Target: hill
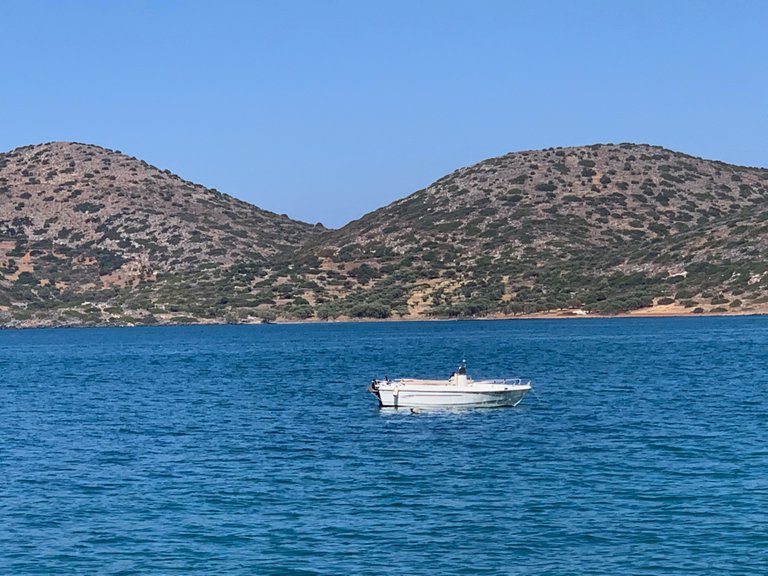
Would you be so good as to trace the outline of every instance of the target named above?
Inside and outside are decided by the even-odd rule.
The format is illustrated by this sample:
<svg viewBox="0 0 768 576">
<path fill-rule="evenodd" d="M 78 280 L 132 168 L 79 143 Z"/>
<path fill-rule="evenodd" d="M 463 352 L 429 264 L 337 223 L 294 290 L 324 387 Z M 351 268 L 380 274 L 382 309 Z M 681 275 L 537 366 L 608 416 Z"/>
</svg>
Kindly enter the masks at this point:
<svg viewBox="0 0 768 576">
<path fill-rule="evenodd" d="M 677 310 L 723 311 L 745 305 L 763 305 L 768 208 L 768 170 L 728 165 L 648 145 L 622 144 L 550 149 L 507 154 L 454 172 L 426 188 L 367 215 L 337 231 L 327 232 L 310 251 L 320 259 L 320 268 L 362 278 L 349 295 L 326 310 L 350 314 L 361 303 L 383 302 L 382 315 L 388 312 L 456 316 L 530 313 L 557 310 L 615 313 L 659 305 L 678 304 Z M 381 286 L 384 296 L 375 294 Z"/>
<path fill-rule="evenodd" d="M 45 320 L 57 309 L 68 309 L 69 319 L 53 314 L 51 322 L 96 321 L 113 316 L 103 311 L 111 307 L 119 321 L 123 299 L 145 286 L 179 276 L 187 279 L 186 291 L 198 289 L 197 277 L 202 269 L 226 269 L 238 263 L 261 263 L 284 250 L 297 247 L 322 229 L 260 209 L 227 195 L 190 182 L 121 153 L 90 145 L 59 142 L 20 148 L 0 155 L 0 305 L 19 321 L 39 313 Z M 135 307 L 139 316 L 146 316 L 147 302 Z M 79 308 L 87 300 L 93 304 Z"/>
<path fill-rule="evenodd" d="M 0 320 L 7 325 L 252 321 L 271 319 L 505 316 L 536 313 L 575 314 L 633 312 L 714 313 L 768 311 L 768 170 L 730 165 L 648 145 L 610 144 L 512 153 L 457 170 L 424 189 L 333 231 L 294 221 L 192 183 L 117 152 L 80 144 L 56 143 L 22 148 L 0 156 Z"/>
</svg>

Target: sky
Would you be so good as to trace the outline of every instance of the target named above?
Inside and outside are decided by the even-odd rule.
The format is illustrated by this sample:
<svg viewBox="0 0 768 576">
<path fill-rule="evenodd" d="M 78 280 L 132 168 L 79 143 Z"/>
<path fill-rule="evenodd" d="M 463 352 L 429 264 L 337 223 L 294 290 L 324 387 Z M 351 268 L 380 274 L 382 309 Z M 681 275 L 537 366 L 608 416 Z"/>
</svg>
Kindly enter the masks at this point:
<svg viewBox="0 0 768 576">
<path fill-rule="evenodd" d="M 1 0 L 0 5 L 0 151 L 48 141 L 77 141 L 119 150 L 191 180 L 292 218 L 337 227 L 409 194 L 463 166 L 513 151 L 614 142 L 647 143 L 737 164 L 768 167 L 768 2 L 739 0 L 539 0 L 411 1 L 309 0 L 183 1 Z"/>
</svg>

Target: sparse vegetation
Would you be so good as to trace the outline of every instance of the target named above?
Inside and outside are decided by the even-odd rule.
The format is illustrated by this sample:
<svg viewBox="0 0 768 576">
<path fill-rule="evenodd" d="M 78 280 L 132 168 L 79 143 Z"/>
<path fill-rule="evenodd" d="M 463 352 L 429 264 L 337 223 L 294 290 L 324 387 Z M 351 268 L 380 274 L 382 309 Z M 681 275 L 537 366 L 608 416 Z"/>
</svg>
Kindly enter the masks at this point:
<svg viewBox="0 0 768 576">
<path fill-rule="evenodd" d="M 280 319 L 397 318 L 405 315 L 460 318 L 581 309 L 591 313 L 612 314 L 658 305 L 675 305 L 693 313 L 735 313 L 768 304 L 768 213 L 763 209 L 768 191 L 768 171 L 727 166 L 648 146 L 626 144 L 527 152 L 495 158 L 457 171 L 430 186 L 335 231 L 296 222 L 186 181 L 119 153 L 85 145 L 60 143 L 22 148 L 0 156 L 0 300 L 6 324 L 127 324 L 276 321 Z"/>
</svg>

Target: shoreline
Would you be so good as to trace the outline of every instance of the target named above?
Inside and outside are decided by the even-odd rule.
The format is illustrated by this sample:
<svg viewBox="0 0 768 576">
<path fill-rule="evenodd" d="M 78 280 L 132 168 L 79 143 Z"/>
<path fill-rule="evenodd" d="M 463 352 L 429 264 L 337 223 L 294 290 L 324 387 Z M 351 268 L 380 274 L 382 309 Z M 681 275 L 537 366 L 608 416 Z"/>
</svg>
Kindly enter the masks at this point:
<svg viewBox="0 0 768 576">
<path fill-rule="evenodd" d="M 0 326 L 0 330 L 32 330 L 36 329 L 97 328 L 165 327 L 180 326 L 225 326 L 248 325 L 298 325 L 411 322 L 442 322 L 487 321 L 544 320 L 622 319 L 635 318 L 677 318 L 763 316 L 768 315 L 768 310 L 757 310 L 753 309 L 730 312 L 704 312 L 698 313 L 678 311 L 667 311 L 648 309 L 614 314 L 600 314 L 578 313 L 571 311 L 553 311 L 530 314 L 508 315 L 499 314 L 479 317 L 461 317 L 463 318 L 410 316 L 382 318 L 357 318 L 341 317 L 334 319 L 278 319 L 269 322 L 255 321 L 230 322 L 215 320 L 190 323 L 179 323 L 168 321 L 163 321 L 151 324 L 112 324 L 108 323 L 90 324 L 21 324 L 13 326 Z"/>
<path fill-rule="evenodd" d="M 324 320 L 316 319 L 294 320 L 276 320 L 267 324 L 340 324 L 402 322 L 441 322 L 474 321 L 530 320 L 548 320 L 613 319 L 642 318 L 673 318 L 708 317 L 768 316 L 768 310 L 746 310 L 741 312 L 711 313 L 647 312 L 647 313 L 630 312 L 614 314 L 576 314 L 544 312 L 543 313 L 512 315 L 496 315 L 477 317 L 460 317 L 450 318 L 405 316 L 401 317 L 379 318 L 348 318 Z M 239 324 L 260 324 L 258 323 L 243 322 Z"/>
</svg>

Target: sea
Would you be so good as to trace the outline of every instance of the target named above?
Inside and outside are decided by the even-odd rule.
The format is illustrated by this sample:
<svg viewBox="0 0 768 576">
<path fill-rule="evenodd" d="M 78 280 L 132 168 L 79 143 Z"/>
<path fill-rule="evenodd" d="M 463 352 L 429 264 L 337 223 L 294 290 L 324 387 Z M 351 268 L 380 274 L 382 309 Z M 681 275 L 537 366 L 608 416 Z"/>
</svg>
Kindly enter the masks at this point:
<svg viewBox="0 0 768 576">
<path fill-rule="evenodd" d="M 517 575 L 768 574 L 768 317 L 691 317 L 687 318 L 638 318 L 9 330 L 0 332 L 0 574 L 454 575 Z M 410 411 L 381 410 L 366 388 L 373 377 L 448 377 L 464 358 L 474 378 L 524 377 L 533 380 L 534 389 L 516 408 Z"/>
</svg>

